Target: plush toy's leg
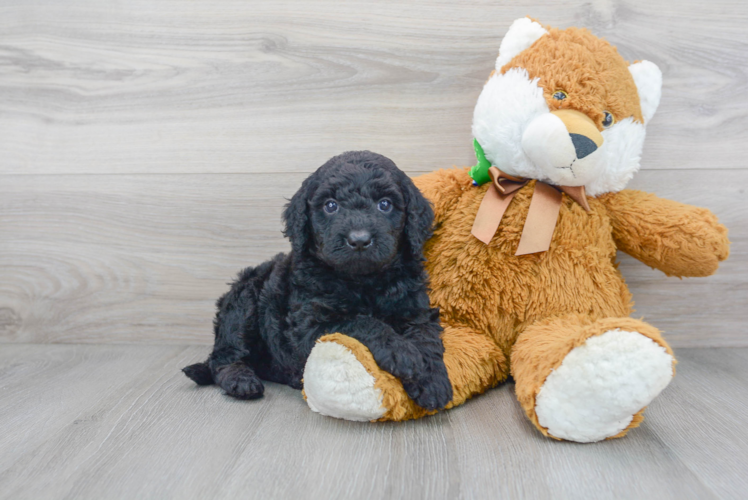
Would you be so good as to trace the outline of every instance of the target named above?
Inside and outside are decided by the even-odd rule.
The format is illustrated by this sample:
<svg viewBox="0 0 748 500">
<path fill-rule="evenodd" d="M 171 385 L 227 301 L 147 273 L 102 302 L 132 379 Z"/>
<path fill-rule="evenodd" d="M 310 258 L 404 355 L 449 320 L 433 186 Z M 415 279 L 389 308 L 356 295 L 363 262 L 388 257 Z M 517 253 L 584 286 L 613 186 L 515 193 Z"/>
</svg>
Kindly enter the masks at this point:
<svg viewBox="0 0 748 500">
<path fill-rule="evenodd" d="M 304 395 L 311 409 L 325 415 L 351 420 L 408 420 L 435 413 L 426 411 L 415 404 L 407 395 L 400 381 L 395 377 L 379 368 L 368 349 L 355 339 L 339 333 L 335 333 L 321 338 L 314 347 L 307 361 L 304 374 Z M 445 348 L 444 359 L 455 396 L 446 408 L 459 405 L 471 396 L 495 385 L 506 378 L 508 370 L 504 355 L 490 340 L 473 332 L 467 327 L 445 326 L 442 338 Z"/>
<path fill-rule="evenodd" d="M 445 348 L 444 360 L 453 389 L 453 399 L 445 408 L 450 408 L 461 404 L 471 397 L 481 393 L 507 379 L 509 372 L 509 366 L 505 355 L 495 342 L 486 335 L 478 333 L 471 326 L 446 324 L 443 322 L 444 331 L 441 337 Z"/>
<path fill-rule="evenodd" d="M 512 374 L 515 380 L 517 397 L 530 419 L 541 432 L 554 438 L 580 442 L 592 442 L 624 436 L 629 429 L 638 426 L 643 419 L 643 410 L 668 384 L 673 377 L 675 361 L 673 353 L 656 328 L 641 321 L 629 318 L 606 318 L 594 322 L 581 315 L 571 315 L 544 320 L 528 327 L 518 338 L 511 355 Z"/>
<path fill-rule="evenodd" d="M 419 417 L 428 413 L 410 400 L 397 378 L 379 368 L 368 348 L 355 339 L 339 333 L 335 333 L 321 337 L 312 350 L 305 366 L 303 383 L 304 387 L 304 395 L 310 408 L 314 411 L 325 415 L 348 420 L 361 421 L 388 420 L 405 420 Z"/>
</svg>

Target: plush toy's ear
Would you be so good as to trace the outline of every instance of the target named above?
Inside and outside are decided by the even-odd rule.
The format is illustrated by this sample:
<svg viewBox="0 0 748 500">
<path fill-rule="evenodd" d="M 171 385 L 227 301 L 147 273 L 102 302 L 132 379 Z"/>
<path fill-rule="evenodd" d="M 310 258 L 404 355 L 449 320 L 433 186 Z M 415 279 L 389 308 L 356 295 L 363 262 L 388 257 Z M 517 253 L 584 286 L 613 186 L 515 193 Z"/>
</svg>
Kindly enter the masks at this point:
<svg viewBox="0 0 748 500">
<path fill-rule="evenodd" d="M 630 65 L 629 70 L 632 75 L 635 82 L 640 100 L 641 109 L 645 124 L 652 118 L 659 104 L 661 96 L 662 80 L 662 74 L 660 70 L 654 63 L 644 60 Z"/>
<path fill-rule="evenodd" d="M 500 71 L 502 67 L 511 61 L 518 54 L 531 46 L 537 40 L 548 32 L 540 24 L 526 17 L 515 20 L 502 40 L 500 47 L 499 55 L 496 61 L 496 70 Z"/>
</svg>

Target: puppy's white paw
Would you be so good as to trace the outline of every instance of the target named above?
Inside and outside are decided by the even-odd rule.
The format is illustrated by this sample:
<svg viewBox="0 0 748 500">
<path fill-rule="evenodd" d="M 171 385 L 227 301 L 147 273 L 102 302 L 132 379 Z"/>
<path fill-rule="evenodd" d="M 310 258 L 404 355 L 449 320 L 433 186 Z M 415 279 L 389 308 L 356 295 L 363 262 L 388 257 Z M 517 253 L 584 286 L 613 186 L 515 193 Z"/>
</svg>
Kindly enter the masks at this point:
<svg viewBox="0 0 748 500">
<path fill-rule="evenodd" d="M 539 422 L 553 436 L 567 440 L 579 442 L 595 442 L 618 434 L 629 426 L 634 415 L 650 403 L 668 384 L 673 376 L 673 357 L 661 346 L 639 333 L 615 329 L 587 339 L 586 343 L 569 352 L 560 366 L 547 377 L 536 398 L 536 412 Z"/>
<path fill-rule="evenodd" d="M 375 380 L 349 349 L 335 342 L 320 342 L 314 346 L 306 363 L 304 373 L 304 390 L 309 407 L 314 411 L 325 415 L 348 420 L 361 421 L 375 420 L 383 416 L 387 410 L 382 406 L 382 392 L 374 386 Z"/>
</svg>

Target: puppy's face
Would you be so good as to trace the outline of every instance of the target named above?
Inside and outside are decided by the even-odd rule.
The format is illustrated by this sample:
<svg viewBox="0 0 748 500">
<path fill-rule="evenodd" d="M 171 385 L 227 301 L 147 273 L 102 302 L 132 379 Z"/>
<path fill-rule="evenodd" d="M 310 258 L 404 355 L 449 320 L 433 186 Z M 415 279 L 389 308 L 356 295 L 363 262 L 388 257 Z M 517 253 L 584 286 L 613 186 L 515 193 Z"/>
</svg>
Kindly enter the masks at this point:
<svg viewBox="0 0 748 500">
<path fill-rule="evenodd" d="M 332 267 L 347 274 L 371 274 L 391 263 L 397 255 L 406 218 L 404 197 L 398 185 L 386 170 L 359 165 L 350 165 L 324 181 L 316 191 L 308 205 L 316 256 Z"/>
<path fill-rule="evenodd" d="M 400 258 L 406 261 L 421 261 L 424 242 L 431 236 L 433 213 L 430 205 L 407 176 L 389 158 L 367 151 L 351 151 L 332 158 L 306 179 L 286 207 L 283 216 L 286 225 L 284 233 L 291 241 L 296 259 L 315 257 L 339 272 L 350 275 L 363 275 L 376 273 Z"/>
</svg>

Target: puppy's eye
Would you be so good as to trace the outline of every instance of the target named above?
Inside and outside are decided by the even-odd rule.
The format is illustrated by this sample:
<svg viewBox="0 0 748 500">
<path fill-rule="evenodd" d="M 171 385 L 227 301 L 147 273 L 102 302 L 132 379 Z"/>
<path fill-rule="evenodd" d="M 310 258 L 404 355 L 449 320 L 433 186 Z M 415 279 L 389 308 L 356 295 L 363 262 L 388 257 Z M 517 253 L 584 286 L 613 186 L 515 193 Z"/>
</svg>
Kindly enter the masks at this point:
<svg viewBox="0 0 748 500">
<path fill-rule="evenodd" d="M 604 128 L 608 128 L 609 127 L 613 124 L 615 120 L 611 113 L 605 110 L 602 124 Z"/>
<path fill-rule="evenodd" d="M 565 91 L 560 90 L 556 90 L 558 91 L 555 91 L 552 97 L 555 99 L 560 101 L 565 99 L 569 96 L 568 95 Z"/>
<path fill-rule="evenodd" d="M 392 209 L 392 202 L 388 199 L 383 199 L 378 202 L 378 209 L 383 212 L 386 213 L 391 211 Z"/>
<path fill-rule="evenodd" d="M 339 207 L 337 202 L 334 200 L 329 200 L 325 202 L 324 207 L 324 211 L 329 214 L 332 214 L 338 211 Z"/>
</svg>

